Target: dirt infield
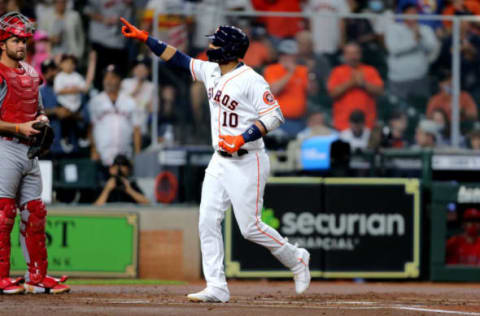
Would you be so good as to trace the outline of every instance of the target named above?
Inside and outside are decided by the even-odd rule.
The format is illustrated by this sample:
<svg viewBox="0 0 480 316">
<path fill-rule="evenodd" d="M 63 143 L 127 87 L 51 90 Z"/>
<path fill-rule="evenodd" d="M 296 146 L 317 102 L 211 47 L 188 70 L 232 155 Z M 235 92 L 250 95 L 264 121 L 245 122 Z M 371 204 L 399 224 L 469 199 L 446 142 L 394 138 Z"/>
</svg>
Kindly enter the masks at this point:
<svg viewBox="0 0 480 316">
<path fill-rule="evenodd" d="M 242 281 L 234 281 L 229 283 L 232 297 L 230 303 L 222 304 L 190 303 L 186 301 L 186 293 L 203 289 L 203 283 L 184 285 L 108 285 L 73 285 L 71 294 L 60 295 L 34 295 L 0 296 L 0 315 L 141 315 L 226 315 L 230 316 L 265 315 L 357 315 L 465 315 L 480 316 L 480 284 L 399 283 L 367 283 L 357 284 L 350 282 L 314 282 L 304 296 L 295 296 L 292 282 Z"/>
</svg>

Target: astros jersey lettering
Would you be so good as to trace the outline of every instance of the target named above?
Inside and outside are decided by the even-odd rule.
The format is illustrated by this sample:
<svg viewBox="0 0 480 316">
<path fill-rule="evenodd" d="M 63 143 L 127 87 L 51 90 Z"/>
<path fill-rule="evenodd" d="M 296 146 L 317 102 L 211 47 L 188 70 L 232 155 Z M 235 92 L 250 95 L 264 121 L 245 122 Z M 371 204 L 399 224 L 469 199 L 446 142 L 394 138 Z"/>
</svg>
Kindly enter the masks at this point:
<svg viewBox="0 0 480 316">
<path fill-rule="evenodd" d="M 262 76 L 255 72 L 251 67 L 241 64 L 231 71 L 222 76 L 221 74 L 220 67 L 217 63 L 208 62 L 192 58 L 190 64 L 190 69 L 193 79 L 204 82 L 207 92 L 211 116 L 211 129 L 213 146 L 215 150 L 218 150 L 219 135 L 237 135 L 242 133 L 257 120 L 274 110 L 279 109 L 279 105 L 270 91 L 269 85 Z M 264 148 L 264 143 L 262 139 L 259 139 L 241 146 L 247 150 L 259 150 Z"/>
</svg>

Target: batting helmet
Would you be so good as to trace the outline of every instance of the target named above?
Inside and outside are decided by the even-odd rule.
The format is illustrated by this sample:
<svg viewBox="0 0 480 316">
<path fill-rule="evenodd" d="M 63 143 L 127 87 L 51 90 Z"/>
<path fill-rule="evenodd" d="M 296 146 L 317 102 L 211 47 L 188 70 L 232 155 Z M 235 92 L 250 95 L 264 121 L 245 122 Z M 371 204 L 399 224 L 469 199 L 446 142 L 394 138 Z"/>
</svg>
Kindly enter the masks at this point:
<svg viewBox="0 0 480 316">
<path fill-rule="evenodd" d="M 3 41 L 13 36 L 16 36 L 22 38 L 28 38 L 33 36 L 34 28 L 35 30 L 33 23 L 25 16 L 18 12 L 8 12 L 0 17 L 0 41 Z"/>
<path fill-rule="evenodd" d="M 220 48 L 214 49 L 208 49 L 207 54 L 209 61 L 218 63 L 220 64 L 235 60 L 239 58 L 243 58 L 249 46 L 249 40 L 246 34 L 239 28 L 232 26 L 224 25 L 226 26 L 219 26 L 215 32 L 211 35 L 206 36 L 211 40 L 213 45 Z"/>
</svg>

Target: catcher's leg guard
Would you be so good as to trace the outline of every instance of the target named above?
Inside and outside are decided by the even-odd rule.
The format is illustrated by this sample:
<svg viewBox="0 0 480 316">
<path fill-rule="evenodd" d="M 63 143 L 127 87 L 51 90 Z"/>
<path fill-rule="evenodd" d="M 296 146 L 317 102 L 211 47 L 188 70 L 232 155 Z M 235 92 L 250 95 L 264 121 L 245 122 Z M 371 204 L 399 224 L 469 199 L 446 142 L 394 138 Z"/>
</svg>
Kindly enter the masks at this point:
<svg viewBox="0 0 480 316">
<path fill-rule="evenodd" d="M 67 292 L 71 289 L 66 285 L 58 284 L 67 280 L 65 276 L 60 279 L 56 279 L 46 275 L 48 264 L 47 257 L 45 228 L 47 212 L 44 203 L 40 200 L 33 200 L 22 206 L 21 211 L 22 222 L 21 229 L 21 244 L 28 267 L 28 272 L 25 285 L 25 290 L 30 293 L 60 293 Z"/>
<path fill-rule="evenodd" d="M 16 205 L 14 199 L 0 198 L 0 278 L 8 277 L 10 268 L 10 258 L 11 246 L 10 235 L 13 227 L 16 214 Z"/>
<path fill-rule="evenodd" d="M 23 278 L 13 279 L 9 278 L 10 266 L 11 240 L 10 235 L 13 227 L 16 214 L 16 204 L 14 199 L 4 198 L 0 198 L 0 293 L 11 294 L 20 293 L 24 291 L 23 286 L 19 285 Z"/>
<path fill-rule="evenodd" d="M 28 267 L 28 281 L 35 284 L 41 282 L 46 275 L 47 268 L 48 264 L 47 259 L 45 228 L 46 218 L 46 211 L 45 206 L 41 200 L 35 200 L 29 202 L 22 206 L 21 211 L 22 222 L 21 229 L 21 244 Z"/>
</svg>

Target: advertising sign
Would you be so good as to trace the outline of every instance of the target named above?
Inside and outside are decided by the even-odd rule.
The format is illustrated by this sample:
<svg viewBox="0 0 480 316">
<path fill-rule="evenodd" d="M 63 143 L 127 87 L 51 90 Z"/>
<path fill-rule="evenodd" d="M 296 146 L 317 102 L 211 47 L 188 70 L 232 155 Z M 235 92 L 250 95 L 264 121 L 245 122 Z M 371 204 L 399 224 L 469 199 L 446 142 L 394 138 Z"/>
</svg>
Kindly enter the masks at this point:
<svg viewBox="0 0 480 316">
<path fill-rule="evenodd" d="M 331 278 L 411 278 L 419 276 L 420 232 L 420 198 L 419 183 L 417 179 L 337 178 L 324 179 L 318 178 L 273 178 L 266 186 L 262 217 L 263 221 L 276 229 L 292 243 L 309 250 L 311 254 L 310 268 L 313 276 Z M 291 275 L 267 250 L 243 239 L 235 222 L 232 212 L 226 216 L 226 265 L 227 277 L 282 277 Z"/>
<path fill-rule="evenodd" d="M 109 277 L 137 277 L 137 271 L 138 215 L 134 213 L 116 212 L 93 213 L 85 211 L 81 213 L 59 212 L 48 213 L 46 227 L 46 237 L 49 264 L 48 269 L 50 274 L 55 275 L 66 274 L 70 276 Z M 15 226 L 12 233 L 12 245 L 11 266 L 12 274 L 24 275 L 26 267 L 19 240 L 19 226 L 20 216 L 17 215 Z"/>
</svg>

